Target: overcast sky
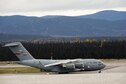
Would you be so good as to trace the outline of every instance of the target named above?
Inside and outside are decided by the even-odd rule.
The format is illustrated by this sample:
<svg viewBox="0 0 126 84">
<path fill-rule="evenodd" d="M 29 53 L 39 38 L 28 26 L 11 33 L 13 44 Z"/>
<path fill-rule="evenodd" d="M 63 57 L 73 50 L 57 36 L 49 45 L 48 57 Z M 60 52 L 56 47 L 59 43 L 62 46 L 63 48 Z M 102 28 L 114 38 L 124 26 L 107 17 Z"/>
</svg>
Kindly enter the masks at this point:
<svg viewBox="0 0 126 84">
<path fill-rule="evenodd" d="M 126 0 L 0 0 L 0 15 L 24 15 L 35 16 L 52 15 L 67 15 L 71 16 L 76 15 L 81 15 L 88 14 L 103 10 L 115 10 L 126 11 Z"/>
</svg>

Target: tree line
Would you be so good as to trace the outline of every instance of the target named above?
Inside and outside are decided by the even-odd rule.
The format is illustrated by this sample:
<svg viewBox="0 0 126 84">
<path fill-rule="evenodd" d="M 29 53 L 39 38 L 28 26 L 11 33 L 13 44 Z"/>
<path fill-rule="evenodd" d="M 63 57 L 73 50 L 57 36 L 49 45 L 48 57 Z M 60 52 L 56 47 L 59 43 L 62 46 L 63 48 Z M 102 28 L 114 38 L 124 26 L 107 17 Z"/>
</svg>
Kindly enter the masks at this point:
<svg viewBox="0 0 126 84">
<path fill-rule="evenodd" d="M 33 58 L 40 59 L 70 59 L 81 58 L 85 59 L 87 58 L 104 59 L 126 59 L 126 41 L 88 41 L 72 42 L 31 42 L 23 41 L 22 43 L 27 50 L 35 57 Z M 0 47 L 0 61 L 7 61 L 18 60 L 18 58 L 7 48 Z"/>
</svg>

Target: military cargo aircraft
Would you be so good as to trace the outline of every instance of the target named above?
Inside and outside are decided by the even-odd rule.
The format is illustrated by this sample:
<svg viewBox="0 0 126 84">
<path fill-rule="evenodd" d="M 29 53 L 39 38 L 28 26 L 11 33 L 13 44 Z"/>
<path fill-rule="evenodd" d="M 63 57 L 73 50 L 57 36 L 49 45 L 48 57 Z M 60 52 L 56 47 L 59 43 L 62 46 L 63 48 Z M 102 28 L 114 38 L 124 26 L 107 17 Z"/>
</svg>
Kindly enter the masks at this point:
<svg viewBox="0 0 126 84">
<path fill-rule="evenodd" d="M 11 43 L 5 44 L 4 47 L 9 47 L 10 50 L 18 57 L 20 61 L 17 61 L 18 65 L 19 64 L 25 65 L 37 68 L 41 70 L 43 70 L 47 72 L 65 73 L 73 72 L 82 71 L 93 71 L 98 70 L 100 73 L 102 68 L 103 69 L 105 66 L 105 65 L 102 61 L 95 59 L 75 59 L 59 60 L 43 59 L 35 59 L 23 46 L 20 42 L 13 42 Z"/>
</svg>

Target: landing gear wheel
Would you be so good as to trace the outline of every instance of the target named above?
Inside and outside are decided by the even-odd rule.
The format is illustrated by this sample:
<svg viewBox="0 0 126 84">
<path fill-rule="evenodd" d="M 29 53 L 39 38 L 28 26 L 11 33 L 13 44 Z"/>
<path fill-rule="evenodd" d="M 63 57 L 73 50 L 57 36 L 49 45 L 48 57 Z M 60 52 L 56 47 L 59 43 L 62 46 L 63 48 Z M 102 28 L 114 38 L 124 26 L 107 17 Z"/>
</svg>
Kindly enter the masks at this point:
<svg viewBox="0 0 126 84">
<path fill-rule="evenodd" d="M 70 72 L 58 72 L 58 74 L 68 74 Z"/>
<path fill-rule="evenodd" d="M 101 73 L 101 70 L 99 70 L 98 73 Z"/>
<path fill-rule="evenodd" d="M 41 70 L 40 68 L 40 72 L 43 72 L 42 68 Z"/>
</svg>

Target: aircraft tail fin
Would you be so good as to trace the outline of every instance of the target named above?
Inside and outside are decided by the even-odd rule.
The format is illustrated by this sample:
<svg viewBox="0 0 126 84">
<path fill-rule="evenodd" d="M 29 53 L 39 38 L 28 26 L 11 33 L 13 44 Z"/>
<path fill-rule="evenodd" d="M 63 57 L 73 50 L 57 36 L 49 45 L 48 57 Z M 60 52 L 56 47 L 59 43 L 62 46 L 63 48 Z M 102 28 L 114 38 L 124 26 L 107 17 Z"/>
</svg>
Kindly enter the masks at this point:
<svg viewBox="0 0 126 84">
<path fill-rule="evenodd" d="M 32 55 L 26 50 L 20 42 L 12 42 L 14 43 L 9 43 L 4 45 L 4 47 L 9 47 L 9 48 L 19 59 L 19 60 L 23 61 L 21 60 L 30 60 L 34 59 Z"/>
</svg>

